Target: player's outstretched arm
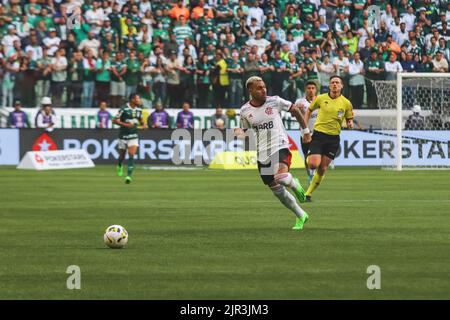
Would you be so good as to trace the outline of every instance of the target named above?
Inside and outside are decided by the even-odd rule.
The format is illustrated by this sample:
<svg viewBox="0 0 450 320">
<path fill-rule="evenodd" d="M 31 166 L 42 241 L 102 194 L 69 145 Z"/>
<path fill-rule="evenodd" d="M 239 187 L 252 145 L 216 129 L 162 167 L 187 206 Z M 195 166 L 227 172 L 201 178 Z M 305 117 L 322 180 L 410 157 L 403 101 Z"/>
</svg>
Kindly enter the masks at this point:
<svg viewBox="0 0 450 320">
<path fill-rule="evenodd" d="M 305 118 L 301 112 L 299 107 L 297 105 L 293 104 L 289 110 L 292 116 L 294 116 L 299 123 L 302 129 L 301 131 L 302 133 L 302 139 L 304 143 L 309 143 L 311 140 L 311 136 L 309 128 L 307 126 L 307 122 Z M 307 109 L 307 114 L 309 110 L 310 109 Z"/>
</svg>

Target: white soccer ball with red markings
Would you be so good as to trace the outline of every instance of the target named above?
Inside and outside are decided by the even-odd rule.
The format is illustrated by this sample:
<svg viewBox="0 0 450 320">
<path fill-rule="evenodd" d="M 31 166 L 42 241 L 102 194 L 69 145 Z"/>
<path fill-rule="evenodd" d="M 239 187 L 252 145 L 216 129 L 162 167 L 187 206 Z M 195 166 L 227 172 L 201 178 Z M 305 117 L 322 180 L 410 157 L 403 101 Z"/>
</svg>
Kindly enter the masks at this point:
<svg viewBox="0 0 450 320">
<path fill-rule="evenodd" d="M 119 225 L 110 225 L 106 230 L 104 236 L 104 242 L 108 247 L 116 249 L 118 248 L 122 248 L 127 244 L 128 240 L 128 233 L 125 228 Z"/>
</svg>

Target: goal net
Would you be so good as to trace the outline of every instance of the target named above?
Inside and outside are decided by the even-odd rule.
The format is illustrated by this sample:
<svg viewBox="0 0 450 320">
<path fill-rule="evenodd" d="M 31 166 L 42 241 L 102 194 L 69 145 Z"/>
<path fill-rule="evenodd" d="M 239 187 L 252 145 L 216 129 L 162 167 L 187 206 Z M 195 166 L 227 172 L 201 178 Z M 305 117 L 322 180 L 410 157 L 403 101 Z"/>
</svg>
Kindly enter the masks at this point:
<svg viewBox="0 0 450 320">
<path fill-rule="evenodd" d="M 380 128 L 373 131 L 379 136 L 382 156 L 380 165 L 384 167 L 399 170 L 406 168 L 421 168 L 428 169 L 445 168 L 450 169 L 450 73 L 398 73 L 396 79 L 392 81 L 373 81 L 380 111 Z"/>
</svg>

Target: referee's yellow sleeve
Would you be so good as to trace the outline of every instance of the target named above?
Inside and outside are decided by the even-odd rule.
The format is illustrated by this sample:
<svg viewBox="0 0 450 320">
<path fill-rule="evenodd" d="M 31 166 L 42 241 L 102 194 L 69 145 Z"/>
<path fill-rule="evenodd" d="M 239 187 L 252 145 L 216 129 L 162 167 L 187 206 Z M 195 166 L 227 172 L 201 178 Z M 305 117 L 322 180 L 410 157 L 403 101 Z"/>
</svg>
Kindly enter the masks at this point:
<svg viewBox="0 0 450 320">
<path fill-rule="evenodd" d="M 353 108 L 351 103 L 348 99 L 347 102 L 347 106 L 345 114 L 345 118 L 348 120 L 352 119 L 354 117 L 353 114 Z"/>
</svg>

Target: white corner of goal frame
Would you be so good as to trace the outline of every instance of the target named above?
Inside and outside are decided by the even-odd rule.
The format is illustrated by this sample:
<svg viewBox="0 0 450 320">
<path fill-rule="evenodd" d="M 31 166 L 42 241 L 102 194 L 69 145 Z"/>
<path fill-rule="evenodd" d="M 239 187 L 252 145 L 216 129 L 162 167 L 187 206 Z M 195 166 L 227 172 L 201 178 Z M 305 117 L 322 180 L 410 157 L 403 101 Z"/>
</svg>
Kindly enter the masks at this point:
<svg viewBox="0 0 450 320">
<path fill-rule="evenodd" d="M 75 149 L 71 149 L 67 150 L 43 151 L 31 151 L 27 152 L 18 165 L 16 169 L 43 170 L 71 169 L 80 168 L 91 168 L 95 166 L 93 162 L 85 150 Z"/>
</svg>

